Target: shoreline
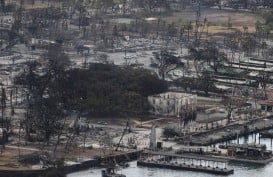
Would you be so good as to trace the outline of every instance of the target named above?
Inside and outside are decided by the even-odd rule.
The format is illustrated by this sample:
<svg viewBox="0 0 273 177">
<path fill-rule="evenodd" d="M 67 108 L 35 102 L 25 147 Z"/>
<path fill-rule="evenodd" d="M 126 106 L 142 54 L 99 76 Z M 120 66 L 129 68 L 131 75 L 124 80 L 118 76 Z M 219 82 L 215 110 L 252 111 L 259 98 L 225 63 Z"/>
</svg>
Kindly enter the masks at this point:
<svg viewBox="0 0 273 177">
<path fill-rule="evenodd" d="M 138 155 L 142 151 L 128 151 L 130 152 L 125 152 L 121 154 L 115 155 L 111 155 L 103 157 L 96 159 L 92 159 L 81 162 L 76 163 L 71 165 L 65 166 L 59 168 L 51 167 L 43 169 L 27 170 L 0 170 L 0 176 L 9 177 L 39 177 L 40 175 L 53 169 L 56 169 L 61 171 L 65 173 L 66 175 L 71 173 L 78 172 L 84 170 L 86 170 L 93 167 L 101 167 L 100 163 L 104 160 L 116 159 L 115 160 L 117 163 L 126 161 L 127 162 L 137 160 Z"/>
</svg>

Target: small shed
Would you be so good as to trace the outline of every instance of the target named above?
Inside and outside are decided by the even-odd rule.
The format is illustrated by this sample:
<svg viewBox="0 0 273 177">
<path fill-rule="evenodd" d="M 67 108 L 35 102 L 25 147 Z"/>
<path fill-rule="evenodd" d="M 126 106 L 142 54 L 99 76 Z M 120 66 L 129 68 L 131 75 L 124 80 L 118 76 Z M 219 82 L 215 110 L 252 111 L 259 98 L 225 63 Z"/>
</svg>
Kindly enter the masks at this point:
<svg viewBox="0 0 273 177">
<path fill-rule="evenodd" d="M 272 110 L 273 106 L 273 100 L 264 100 L 259 102 L 260 106 L 260 109 L 264 111 L 272 111 L 273 109 Z"/>
<path fill-rule="evenodd" d="M 232 148 L 228 148 L 227 151 L 227 156 L 232 157 L 234 157 L 236 154 L 236 149 Z"/>
</svg>

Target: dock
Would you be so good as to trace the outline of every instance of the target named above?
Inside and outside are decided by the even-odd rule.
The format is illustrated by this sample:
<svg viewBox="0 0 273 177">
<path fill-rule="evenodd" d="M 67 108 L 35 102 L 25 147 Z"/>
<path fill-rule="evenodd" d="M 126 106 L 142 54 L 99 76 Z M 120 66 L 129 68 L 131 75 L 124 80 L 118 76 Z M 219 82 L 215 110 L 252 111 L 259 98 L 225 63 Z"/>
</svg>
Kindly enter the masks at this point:
<svg viewBox="0 0 273 177">
<path fill-rule="evenodd" d="M 207 130 L 200 132 L 196 132 L 189 135 L 185 135 L 176 139 L 176 140 L 180 142 L 180 144 L 189 144 L 195 146 L 207 146 L 215 144 L 221 142 L 225 142 L 239 137 L 248 135 L 252 133 L 257 133 L 263 131 L 268 130 L 273 128 L 273 115 L 269 115 L 271 116 L 267 116 L 250 119 L 245 121 L 246 122 L 240 123 L 236 122 L 226 126 L 221 126 L 213 129 Z M 270 133 L 266 133 L 261 136 L 269 138 L 272 136 Z M 208 122 L 208 124 L 212 124 L 214 122 Z"/>
<path fill-rule="evenodd" d="M 263 138 L 271 138 L 272 140 L 273 136 L 273 131 L 267 130 L 260 132 L 260 137 Z"/>
<path fill-rule="evenodd" d="M 171 153 L 163 152 L 147 151 L 143 151 L 140 155 L 140 157 L 138 161 L 137 160 L 137 165 L 142 166 L 150 167 L 163 168 L 178 170 L 182 170 L 195 171 L 209 173 L 213 174 L 226 175 L 233 174 L 235 170 L 231 169 L 227 169 L 227 160 L 210 157 L 201 156 L 189 155 L 180 155 Z"/>
</svg>

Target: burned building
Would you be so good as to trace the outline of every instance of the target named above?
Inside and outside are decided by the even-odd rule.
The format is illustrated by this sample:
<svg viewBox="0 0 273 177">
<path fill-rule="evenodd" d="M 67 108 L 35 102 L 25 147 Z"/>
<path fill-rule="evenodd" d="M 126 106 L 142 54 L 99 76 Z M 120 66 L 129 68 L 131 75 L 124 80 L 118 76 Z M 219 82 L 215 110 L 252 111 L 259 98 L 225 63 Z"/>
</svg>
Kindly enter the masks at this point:
<svg viewBox="0 0 273 177">
<path fill-rule="evenodd" d="M 178 92 L 166 92 L 161 94 L 153 95 L 148 97 L 148 100 L 152 108 L 151 111 L 152 114 L 159 115 L 175 117 L 179 117 L 186 113 L 188 114 L 195 113 L 197 104 L 197 95 Z"/>
</svg>

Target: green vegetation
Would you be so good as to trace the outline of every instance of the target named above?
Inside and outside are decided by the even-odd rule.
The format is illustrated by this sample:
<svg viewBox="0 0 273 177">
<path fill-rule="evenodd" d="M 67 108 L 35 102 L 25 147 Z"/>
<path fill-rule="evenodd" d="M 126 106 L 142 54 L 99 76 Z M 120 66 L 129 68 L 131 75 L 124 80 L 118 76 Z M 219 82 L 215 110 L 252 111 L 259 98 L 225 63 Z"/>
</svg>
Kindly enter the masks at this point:
<svg viewBox="0 0 273 177">
<path fill-rule="evenodd" d="M 37 74 L 36 69 L 39 65 L 39 63 L 29 63 L 29 70 L 15 79 L 17 84 L 25 85 L 29 89 L 31 99 L 36 103 L 33 107 L 38 103 L 45 105 L 44 109 L 38 112 L 48 112 L 47 108 L 54 109 L 50 107 L 61 107 L 68 110 L 76 110 L 91 116 L 118 116 L 127 115 L 132 116 L 142 114 L 147 114 L 149 107 L 146 97 L 150 95 L 156 94 L 167 90 L 167 83 L 159 79 L 155 73 L 154 75 L 151 71 L 141 68 L 135 69 L 131 67 L 121 67 L 109 64 L 90 64 L 89 69 L 66 69 L 69 62 L 67 57 L 62 52 L 57 52 L 53 47 L 44 55 L 44 59 L 48 62 L 47 67 L 42 75 Z M 54 111 L 59 115 L 61 114 L 58 110 Z M 52 109 L 50 112 L 52 116 Z M 62 49 L 56 49 L 60 51 Z"/>
<path fill-rule="evenodd" d="M 181 87 L 188 91 L 190 91 L 194 90 L 202 92 L 202 91 L 206 94 L 204 95 L 208 95 L 209 92 L 221 92 L 221 90 L 217 89 L 214 84 L 211 76 L 206 72 L 204 72 L 201 77 L 197 78 L 186 78 L 186 77 L 175 80 L 174 83 L 176 86 Z"/>
<path fill-rule="evenodd" d="M 167 84 L 163 81 L 159 80 L 156 75 L 152 75 L 150 71 L 143 69 L 134 69 L 130 67 L 126 67 L 124 68 L 113 65 L 95 64 L 91 64 L 88 70 L 76 69 L 67 71 L 67 77 L 60 83 L 63 93 L 68 95 L 64 96 L 64 98 L 68 98 L 67 104 L 71 109 L 75 108 L 92 116 L 108 116 L 135 115 L 147 113 L 149 107 L 146 96 L 162 92 L 167 89 Z"/>
<path fill-rule="evenodd" d="M 138 116 L 147 114 L 150 107 L 147 100 L 147 96 L 163 92 L 167 90 L 168 86 L 166 82 L 159 79 L 157 75 L 146 69 L 135 69 L 131 67 L 121 67 L 110 64 L 90 64 L 89 69 L 69 69 L 70 62 L 68 57 L 63 53 L 61 47 L 57 45 L 49 46 L 49 50 L 42 56 L 43 60 L 43 64 L 36 62 L 32 62 L 28 63 L 28 69 L 15 79 L 15 83 L 24 86 L 27 90 L 27 102 L 25 126 L 27 139 L 31 141 L 35 140 L 29 135 L 33 131 L 37 133 L 39 139 L 49 143 L 51 136 L 57 133 L 62 128 L 61 121 L 65 119 L 64 110 L 77 110 L 80 114 L 88 115 L 88 117 L 97 117 Z M 38 69 L 41 65 L 45 67 L 42 72 Z"/>
</svg>

